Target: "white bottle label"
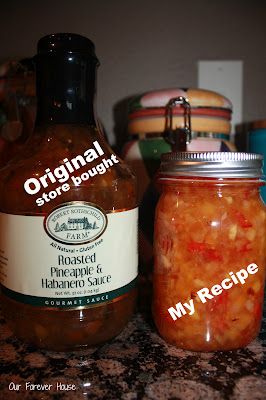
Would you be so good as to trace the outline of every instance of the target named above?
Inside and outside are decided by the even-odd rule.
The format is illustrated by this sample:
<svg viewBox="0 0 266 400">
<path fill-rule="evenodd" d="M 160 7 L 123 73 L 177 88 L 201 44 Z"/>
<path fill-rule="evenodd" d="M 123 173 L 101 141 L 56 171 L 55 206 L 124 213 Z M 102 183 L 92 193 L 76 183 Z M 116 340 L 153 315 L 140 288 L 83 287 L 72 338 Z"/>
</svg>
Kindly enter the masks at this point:
<svg viewBox="0 0 266 400">
<path fill-rule="evenodd" d="M 41 307 L 58 308 L 74 308 L 88 306 L 109 301 L 126 293 L 136 285 L 138 259 L 137 250 L 137 224 L 138 212 L 137 208 L 125 211 L 105 214 L 103 210 L 93 204 L 84 202 L 71 202 L 62 205 L 53 210 L 46 218 L 42 216 L 25 216 L 0 213 L 0 223 L 2 227 L 0 239 L 0 281 L 3 294 L 15 300 L 23 303 Z"/>
</svg>

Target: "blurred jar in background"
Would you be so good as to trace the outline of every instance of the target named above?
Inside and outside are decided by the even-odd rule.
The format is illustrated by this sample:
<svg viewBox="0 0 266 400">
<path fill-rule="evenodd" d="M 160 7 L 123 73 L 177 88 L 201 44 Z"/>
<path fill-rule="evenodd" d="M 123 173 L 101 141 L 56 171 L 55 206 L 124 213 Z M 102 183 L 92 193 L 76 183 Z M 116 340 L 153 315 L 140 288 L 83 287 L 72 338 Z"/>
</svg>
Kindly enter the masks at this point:
<svg viewBox="0 0 266 400">
<path fill-rule="evenodd" d="M 255 121 L 250 124 L 249 139 L 248 144 L 249 142 L 249 151 L 258 153 L 263 154 L 264 158 L 265 161 L 266 159 L 266 120 L 257 120 L 259 121 Z M 266 188 L 265 186 L 261 188 L 261 194 L 265 204 L 266 202 Z M 264 160 L 264 168 L 263 166 L 264 175 L 266 175 L 266 164 Z"/>
<path fill-rule="evenodd" d="M 33 131 L 36 111 L 35 86 L 35 74 L 32 59 L 24 59 L 20 61 L 10 61 L 0 66 L 0 168 L 4 166 L 7 162 L 20 152 L 24 144 Z"/>
</svg>

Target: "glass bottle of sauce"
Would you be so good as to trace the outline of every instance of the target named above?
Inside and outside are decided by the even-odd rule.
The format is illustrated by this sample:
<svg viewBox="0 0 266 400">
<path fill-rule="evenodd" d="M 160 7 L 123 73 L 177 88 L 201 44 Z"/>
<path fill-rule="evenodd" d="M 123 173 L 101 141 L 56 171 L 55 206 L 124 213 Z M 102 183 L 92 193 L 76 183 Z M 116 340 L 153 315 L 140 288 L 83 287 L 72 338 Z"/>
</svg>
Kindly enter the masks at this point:
<svg viewBox="0 0 266 400">
<path fill-rule="evenodd" d="M 137 256 L 137 229 L 136 180 L 130 170 L 111 150 L 99 129 L 94 112 L 94 101 L 97 60 L 92 42 L 87 38 L 74 34 L 53 34 L 40 39 L 36 58 L 37 112 L 35 131 L 22 153 L 1 171 L 0 196 L 0 255 L 1 299 L 4 316 L 18 337 L 39 347 L 61 351 L 70 350 L 107 341 L 119 333 L 132 315 L 136 298 Z"/>
<path fill-rule="evenodd" d="M 153 279 L 154 288 L 153 301 L 153 316 L 159 332 L 164 339 L 178 347 L 195 351 L 205 351 L 228 350 L 244 347 L 257 336 L 261 324 L 265 278 L 266 256 L 265 246 L 266 236 L 266 216 L 265 207 L 259 195 L 262 172 L 262 156 L 256 154 L 211 152 L 181 152 L 163 154 L 159 175 L 162 192 L 156 210 L 154 246 L 155 246 L 155 263 Z"/>
</svg>

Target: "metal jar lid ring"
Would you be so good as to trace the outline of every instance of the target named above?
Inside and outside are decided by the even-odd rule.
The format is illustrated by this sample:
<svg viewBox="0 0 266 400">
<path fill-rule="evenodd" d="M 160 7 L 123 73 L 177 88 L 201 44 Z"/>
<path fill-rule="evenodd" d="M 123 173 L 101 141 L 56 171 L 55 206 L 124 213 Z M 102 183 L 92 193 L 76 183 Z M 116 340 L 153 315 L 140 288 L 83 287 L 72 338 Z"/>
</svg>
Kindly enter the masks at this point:
<svg viewBox="0 0 266 400">
<path fill-rule="evenodd" d="M 193 176 L 219 178 L 261 178 L 263 173 L 262 171 L 263 157 L 262 155 L 253 153 L 235 152 L 172 152 L 161 155 L 161 164 L 159 172 L 160 175 L 164 174 L 176 176 Z"/>
</svg>

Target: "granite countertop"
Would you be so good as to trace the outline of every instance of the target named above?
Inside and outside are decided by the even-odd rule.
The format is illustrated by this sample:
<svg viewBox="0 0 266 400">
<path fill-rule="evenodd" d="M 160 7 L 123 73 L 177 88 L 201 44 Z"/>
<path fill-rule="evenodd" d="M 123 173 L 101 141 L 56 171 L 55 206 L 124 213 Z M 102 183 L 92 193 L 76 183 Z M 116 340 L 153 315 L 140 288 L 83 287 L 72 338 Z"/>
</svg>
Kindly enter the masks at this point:
<svg viewBox="0 0 266 400">
<path fill-rule="evenodd" d="M 158 335 L 149 317 L 144 314 L 138 313 L 132 319 L 120 335 L 109 343 L 96 348 L 70 353 L 59 353 L 44 351 L 37 351 L 30 346 L 25 345 L 15 339 L 0 315 L 0 398 L 5 400 L 19 399 L 23 400 L 34 399 L 38 400 L 59 399 L 68 400 L 72 399 L 129 400 L 139 399 L 150 400 L 218 400 L 222 399 L 243 400 L 261 400 L 266 398 L 266 372 L 263 355 L 266 341 L 266 317 L 259 337 L 246 348 L 236 351 L 209 353 L 198 353 L 181 350 L 167 344 Z M 32 390 L 31 384 L 47 385 L 45 390 Z M 29 389 L 26 391 L 26 382 Z"/>
</svg>

